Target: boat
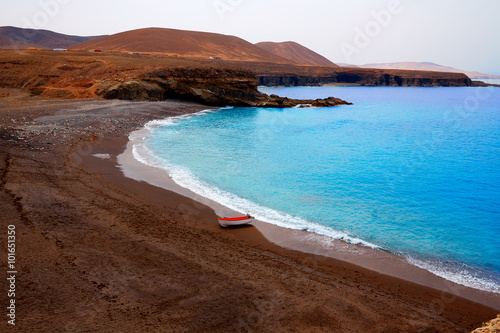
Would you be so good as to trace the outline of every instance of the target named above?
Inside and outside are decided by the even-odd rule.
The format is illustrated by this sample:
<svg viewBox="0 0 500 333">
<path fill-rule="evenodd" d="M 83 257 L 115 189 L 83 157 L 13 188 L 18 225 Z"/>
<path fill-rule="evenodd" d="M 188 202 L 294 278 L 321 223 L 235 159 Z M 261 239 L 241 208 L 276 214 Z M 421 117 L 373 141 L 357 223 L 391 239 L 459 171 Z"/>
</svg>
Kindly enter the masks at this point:
<svg viewBox="0 0 500 333">
<path fill-rule="evenodd" d="M 247 216 L 235 217 L 228 218 L 226 217 L 220 217 L 218 218 L 219 224 L 223 227 L 227 227 L 245 225 L 251 224 L 254 220 L 254 217 L 253 217 L 249 215 L 245 215 Z"/>
</svg>

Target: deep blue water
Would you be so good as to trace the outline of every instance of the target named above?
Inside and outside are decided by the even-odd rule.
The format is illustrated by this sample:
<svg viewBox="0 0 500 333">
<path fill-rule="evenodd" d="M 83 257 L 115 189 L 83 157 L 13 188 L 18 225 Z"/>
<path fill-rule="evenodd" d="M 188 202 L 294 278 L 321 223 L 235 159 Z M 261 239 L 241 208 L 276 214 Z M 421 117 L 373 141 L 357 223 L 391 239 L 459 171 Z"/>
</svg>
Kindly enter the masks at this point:
<svg viewBox="0 0 500 333">
<path fill-rule="evenodd" d="M 298 98 L 338 97 L 354 102 L 354 106 L 302 109 L 228 108 L 193 116 L 150 124 L 151 133 L 134 153 L 142 160 L 168 170 L 174 180 L 183 186 L 239 211 L 252 214 L 262 220 L 296 229 L 304 229 L 372 247 L 379 247 L 405 256 L 410 262 L 456 282 L 484 290 L 500 292 L 500 131 L 500 88 L 414 88 L 386 87 L 298 87 L 294 88 L 262 88 L 263 92 Z"/>
</svg>

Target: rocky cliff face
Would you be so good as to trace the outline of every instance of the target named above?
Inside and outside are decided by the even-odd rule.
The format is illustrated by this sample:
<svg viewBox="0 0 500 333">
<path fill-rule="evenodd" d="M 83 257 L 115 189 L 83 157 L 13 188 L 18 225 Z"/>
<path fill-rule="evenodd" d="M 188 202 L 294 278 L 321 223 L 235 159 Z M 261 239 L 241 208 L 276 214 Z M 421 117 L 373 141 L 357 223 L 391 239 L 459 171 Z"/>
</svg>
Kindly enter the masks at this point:
<svg viewBox="0 0 500 333">
<path fill-rule="evenodd" d="M 243 106 L 282 107 L 292 107 L 296 106 L 309 107 L 332 106 L 346 104 L 351 104 L 343 100 L 331 97 L 326 99 L 308 100 L 299 100 L 286 98 L 275 95 L 269 96 L 258 91 L 257 87 L 258 81 L 251 72 L 244 70 L 234 70 L 207 68 L 185 68 L 175 69 L 163 68 L 148 72 L 135 79 L 102 82 L 97 94 L 108 99 L 145 100 L 159 101 L 172 98 L 194 101 L 213 106 Z"/>
<path fill-rule="evenodd" d="M 161 68 L 144 73 L 136 78 L 112 84 L 108 82 L 103 83 L 102 88 L 98 90 L 98 94 L 108 99 L 126 99 L 133 100 L 137 99 L 156 100 L 164 100 L 169 98 L 186 99 L 210 105 L 247 105 L 261 96 L 257 89 L 257 80 L 251 72 L 244 70 L 238 70 L 207 68 Z"/>
</svg>

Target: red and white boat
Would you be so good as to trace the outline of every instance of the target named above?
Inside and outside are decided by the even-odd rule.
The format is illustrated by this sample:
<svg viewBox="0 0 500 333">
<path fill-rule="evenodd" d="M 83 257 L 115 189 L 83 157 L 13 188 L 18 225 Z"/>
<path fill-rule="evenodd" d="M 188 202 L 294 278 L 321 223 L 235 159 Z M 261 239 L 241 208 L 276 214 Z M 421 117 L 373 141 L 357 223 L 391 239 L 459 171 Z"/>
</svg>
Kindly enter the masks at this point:
<svg viewBox="0 0 500 333">
<path fill-rule="evenodd" d="M 250 224 L 254 221 L 254 217 L 250 216 L 251 215 L 247 215 L 245 216 L 228 218 L 224 217 L 224 218 L 219 217 L 218 219 L 219 223 L 222 227 L 227 227 L 245 225 Z"/>
</svg>

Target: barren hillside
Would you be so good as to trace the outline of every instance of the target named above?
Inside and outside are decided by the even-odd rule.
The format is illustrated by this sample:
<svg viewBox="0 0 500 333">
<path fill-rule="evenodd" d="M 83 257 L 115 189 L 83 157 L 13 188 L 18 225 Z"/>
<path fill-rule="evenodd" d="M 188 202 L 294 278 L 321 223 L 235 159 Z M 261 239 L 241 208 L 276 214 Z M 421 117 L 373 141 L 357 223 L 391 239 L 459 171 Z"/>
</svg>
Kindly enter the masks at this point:
<svg viewBox="0 0 500 333">
<path fill-rule="evenodd" d="M 47 49 L 62 48 L 66 48 L 72 45 L 80 43 L 97 38 L 101 37 L 103 36 L 93 36 L 89 37 L 73 36 L 57 33 L 52 31 L 44 30 L 27 29 L 5 26 L 7 27 L 0 27 L 0 49 L 25 49 L 29 47 Z"/>
<path fill-rule="evenodd" d="M 159 28 L 147 28 L 120 33 L 72 46 L 71 49 L 78 50 L 94 50 L 130 52 L 136 52 L 159 53 L 192 58 L 203 58 L 207 59 L 211 57 L 223 60 L 255 61 L 279 63 L 293 64 L 293 61 L 277 56 L 262 49 L 238 37 L 211 33 Z"/>
</svg>

